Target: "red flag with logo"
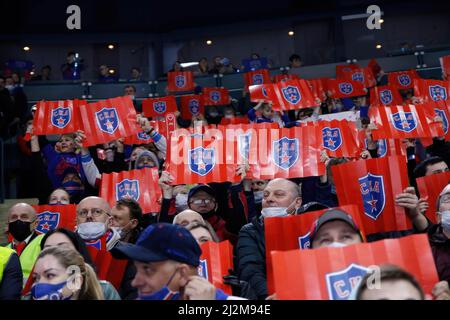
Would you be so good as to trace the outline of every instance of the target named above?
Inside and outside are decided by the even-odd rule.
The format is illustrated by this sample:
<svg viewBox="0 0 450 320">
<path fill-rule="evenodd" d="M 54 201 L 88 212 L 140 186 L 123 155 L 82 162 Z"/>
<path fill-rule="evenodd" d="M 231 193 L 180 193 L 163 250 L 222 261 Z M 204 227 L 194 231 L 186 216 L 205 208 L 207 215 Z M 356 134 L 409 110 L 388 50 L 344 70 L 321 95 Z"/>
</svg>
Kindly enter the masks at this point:
<svg viewBox="0 0 450 320">
<path fill-rule="evenodd" d="M 439 57 L 442 71 L 443 79 L 446 80 L 450 80 L 450 56 Z"/>
<path fill-rule="evenodd" d="M 132 136 L 126 137 L 124 140 L 124 144 L 129 145 L 138 145 L 147 144 L 153 142 L 153 140 L 150 136 L 150 135 L 143 131 L 141 131 Z"/>
<path fill-rule="evenodd" d="M 186 184 L 218 182 L 239 182 L 241 177 L 236 174 L 237 165 L 237 161 L 233 154 L 227 154 L 225 146 L 227 145 L 226 139 L 219 129 L 207 129 L 202 136 L 198 135 L 193 135 L 187 130 L 180 129 L 175 131 L 170 138 L 170 146 L 168 154 L 168 171 L 174 178 L 173 185 Z"/>
<path fill-rule="evenodd" d="M 277 74 L 272 77 L 272 81 L 273 83 L 277 83 L 282 81 L 291 80 L 300 80 L 301 78 L 296 74 Z"/>
<path fill-rule="evenodd" d="M 248 87 L 254 85 L 258 85 L 266 83 L 271 83 L 270 75 L 268 70 L 266 69 L 258 69 L 260 70 L 251 71 L 244 73 L 245 86 L 245 90 L 248 90 Z"/>
<path fill-rule="evenodd" d="M 367 93 L 367 89 L 365 89 L 362 83 L 358 81 L 354 81 L 337 79 L 328 79 L 327 83 L 327 87 L 328 95 L 332 98 L 346 98 L 360 96 L 365 96 Z"/>
<path fill-rule="evenodd" d="M 416 70 L 412 69 L 413 70 L 394 72 L 390 72 L 388 75 L 388 84 L 398 88 L 396 89 L 400 90 L 409 89 L 414 87 L 414 79 L 416 79 L 420 78 Z"/>
<path fill-rule="evenodd" d="M 228 294 L 232 294 L 232 290 L 231 286 L 224 283 L 223 277 L 229 275 L 229 270 L 233 270 L 233 247 L 229 241 L 225 241 L 218 243 L 209 241 L 201 245 L 202 254 L 200 258 L 200 264 L 198 268 L 198 275 L 206 279 L 218 289 L 222 290 Z"/>
<path fill-rule="evenodd" d="M 143 100 L 142 105 L 142 109 L 144 117 L 164 117 L 168 113 L 173 113 L 178 111 L 175 96 L 165 96 L 167 97 L 155 98 L 151 98 Z"/>
<path fill-rule="evenodd" d="M 306 108 L 316 106 L 319 104 L 315 100 L 308 83 L 306 80 L 286 80 L 274 84 L 275 93 L 277 94 L 278 101 L 278 105 L 272 105 L 272 109 L 276 111 L 290 110 L 294 110 L 302 108 Z"/>
<path fill-rule="evenodd" d="M 276 109 L 280 109 L 281 107 L 278 100 L 278 96 L 276 92 L 275 84 L 263 84 L 261 85 L 254 85 L 249 87 L 250 97 L 250 101 L 258 103 L 258 102 L 263 101 L 267 103 L 272 103 L 272 107 L 275 107 Z"/>
<path fill-rule="evenodd" d="M 338 79 L 341 79 L 353 81 L 357 81 L 362 83 L 364 87 L 369 88 L 375 86 L 376 86 L 376 80 L 370 68 L 366 67 L 367 68 L 363 68 L 348 70 L 342 70 L 341 75 Z"/>
<path fill-rule="evenodd" d="M 402 155 L 406 155 L 406 147 L 401 140 L 391 139 L 382 139 L 373 141 L 377 144 L 377 157 L 382 158 L 386 156 Z M 364 146 L 364 148 L 368 149 L 368 142 L 364 130 L 359 130 L 359 137 L 360 145 Z"/>
<path fill-rule="evenodd" d="M 381 266 L 387 264 L 397 266 L 412 274 L 417 280 L 426 294 L 427 298 L 431 298 L 432 289 L 439 280 L 427 235 L 413 235 L 397 239 L 390 239 L 368 243 L 351 245 L 340 248 L 323 248 L 315 250 L 297 250 L 272 252 L 274 274 L 275 290 L 278 300 L 347 300 L 352 296 L 352 292 L 359 286 L 360 282 L 371 266 Z"/>
<path fill-rule="evenodd" d="M 370 106 L 379 105 L 383 105 L 388 106 L 395 105 L 399 105 L 403 104 L 403 99 L 396 87 L 389 85 L 384 86 L 379 86 L 375 87 L 370 90 Z"/>
<path fill-rule="evenodd" d="M 73 231 L 75 230 L 76 222 L 76 205 L 72 204 L 65 205 L 32 205 L 36 211 L 39 222 L 35 230 L 37 233 L 42 234 L 58 228 L 64 228 Z"/>
<path fill-rule="evenodd" d="M 194 90 L 195 84 L 194 86 L 193 73 L 190 71 L 185 71 L 181 72 L 168 72 L 168 84 L 167 82 L 169 92 L 179 92 L 190 91 Z"/>
<path fill-rule="evenodd" d="M 282 217 L 264 218 L 265 239 L 266 251 L 267 275 L 267 283 L 269 295 L 274 293 L 273 274 L 273 268 L 271 256 L 271 251 L 284 251 L 300 249 L 305 250 L 310 249 L 310 232 L 313 224 L 327 209 L 317 211 L 304 213 L 300 215 L 294 215 L 286 217 Z M 361 221 L 357 205 L 345 205 L 337 208 L 348 213 L 352 218 L 361 231 L 361 235 L 365 240 L 365 235 Z"/>
<path fill-rule="evenodd" d="M 439 122 L 434 122 L 435 113 L 432 107 L 424 104 L 419 106 L 411 105 L 384 107 L 379 107 L 369 108 L 369 116 L 372 122 L 379 128 L 372 130 L 372 135 L 374 140 L 389 138 L 387 139 L 424 138 L 430 138 L 444 135 L 443 134 L 443 129 Z"/>
<path fill-rule="evenodd" d="M 350 63 L 351 64 L 337 65 L 336 66 L 336 77 L 338 78 L 342 78 L 345 72 L 350 72 L 348 71 L 356 70 L 360 69 L 360 66 L 358 64 Z"/>
<path fill-rule="evenodd" d="M 322 79 L 309 79 L 311 80 L 306 80 L 308 83 L 315 99 L 318 99 L 322 102 L 326 100 L 327 98 L 326 91 L 325 86 L 326 88 L 326 80 Z"/>
<path fill-rule="evenodd" d="M 37 109 L 33 121 L 33 135 L 46 135 L 61 134 L 74 133 L 81 128 L 79 112 L 79 106 L 82 104 L 86 104 L 86 101 L 74 99 L 76 100 L 52 101 L 41 101 L 37 102 Z"/>
<path fill-rule="evenodd" d="M 411 229 L 411 224 L 405 213 L 405 209 L 395 205 L 395 196 L 403 192 L 404 189 L 408 187 L 407 162 L 405 156 L 392 156 L 388 157 L 355 161 L 333 166 L 332 165 L 332 172 L 340 205 L 357 204 L 361 213 L 361 219 L 367 234 Z"/>
<path fill-rule="evenodd" d="M 100 192 L 100 197 L 106 199 L 112 208 L 117 201 L 123 198 L 129 198 L 133 199 L 139 203 L 142 209 L 143 213 L 154 213 L 160 211 L 161 190 L 158 184 L 159 177 L 157 168 L 146 168 L 128 171 L 123 171 L 118 173 L 114 172 L 110 174 L 102 174 Z"/>
<path fill-rule="evenodd" d="M 416 180 L 420 197 L 423 198 L 428 197 L 427 201 L 429 205 L 429 209 L 424 214 L 434 223 L 436 223 L 436 212 L 438 211 L 436 207 L 436 202 L 440 194 L 446 185 L 450 183 L 450 172 L 444 172 L 417 178 Z"/>
<path fill-rule="evenodd" d="M 136 119 L 137 116 L 130 96 L 121 97 L 104 100 L 80 106 L 80 111 L 83 130 L 86 136 L 84 147 L 92 146 L 98 144 L 110 142 L 119 138 L 131 136 L 141 131 Z"/>
<path fill-rule="evenodd" d="M 433 102 L 446 101 L 450 100 L 449 96 L 450 92 L 450 81 L 431 80 L 427 79 L 428 80 L 422 79 L 414 79 L 414 96 L 422 98 L 424 102 Z"/>
<path fill-rule="evenodd" d="M 205 110 L 202 95 L 187 95 L 185 96 L 181 96 L 180 99 L 181 111 L 181 115 L 182 119 L 187 120 L 193 119 L 192 118 L 192 116 L 196 116 L 199 114 L 204 114 Z"/>
<path fill-rule="evenodd" d="M 227 105 L 231 103 L 228 89 L 224 88 L 212 87 L 210 88 L 204 87 L 202 93 L 203 103 L 205 106 L 216 105 Z"/>
</svg>

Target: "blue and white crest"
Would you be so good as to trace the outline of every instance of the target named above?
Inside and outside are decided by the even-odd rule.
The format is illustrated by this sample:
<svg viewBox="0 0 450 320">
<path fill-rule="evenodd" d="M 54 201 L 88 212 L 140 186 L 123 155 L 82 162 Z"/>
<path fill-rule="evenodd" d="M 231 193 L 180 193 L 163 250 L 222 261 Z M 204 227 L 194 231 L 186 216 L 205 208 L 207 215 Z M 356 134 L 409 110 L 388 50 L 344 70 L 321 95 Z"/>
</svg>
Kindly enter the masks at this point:
<svg viewBox="0 0 450 320">
<path fill-rule="evenodd" d="M 98 127 L 100 128 L 100 130 L 109 134 L 113 134 L 116 130 L 117 129 L 119 124 L 119 120 L 117 112 L 115 108 L 102 108 L 101 110 L 95 113 Z"/>
<path fill-rule="evenodd" d="M 402 86 L 406 86 L 405 87 L 410 85 L 411 83 L 411 79 L 409 75 L 407 74 L 402 74 L 398 76 L 398 81 Z"/>
<path fill-rule="evenodd" d="M 347 82 L 342 82 L 344 83 L 339 83 L 338 88 L 339 86 L 339 91 L 344 94 L 351 94 L 353 92 L 353 88 L 352 84 Z"/>
<path fill-rule="evenodd" d="M 276 165 L 282 169 L 286 170 L 294 166 L 297 161 L 299 157 L 299 140 L 296 138 L 291 139 L 286 137 L 281 138 L 272 142 L 272 152 L 273 160 Z"/>
<path fill-rule="evenodd" d="M 249 159 L 250 146 L 252 134 L 251 133 L 247 133 L 247 134 L 238 135 L 238 140 L 237 140 L 239 155 L 240 153 L 241 157 L 247 160 Z"/>
<path fill-rule="evenodd" d="M 358 179 L 361 194 L 363 202 L 364 212 L 367 216 L 374 220 L 376 220 L 382 213 L 385 207 L 386 201 L 384 184 L 383 175 L 374 175 L 368 172 L 368 174 Z"/>
<path fill-rule="evenodd" d="M 439 85 L 435 85 L 433 86 L 429 86 L 429 94 L 433 101 L 438 101 L 447 100 L 447 91 L 445 87 Z"/>
<path fill-rule="evenodd" d="M 46 211 L 41 213 L 37 214 L 37 219 L 38 217 L 39 222 L 36 228 L 36 231 L 40 233 L 46 233 L 57 228 L 59 224 L 60 218 L 60 213 L 58 212 L 54 212 Z"/>
<path fill-rule="evenodd" d="M 198 274 L 199 276 L 204 278 L 208 280 L 208 267 L 207 260 L 205 259 L 201 259 L 200 262 L 199 266 L 197 268 Z"/>
<path fill-rule="evenodd" d="M 399 111 L 399 112 L 391 114 L 391 117 L 394 128 L 400 131 L 406 132 L 410 132 L 416 129 L 417 127 L 417 122 L 415 118 L 414 113 L 410 112 Z"/>
<path fill-rule="evenodd" d="M 69 108 L 63 107 L 59 107 L 52 110 L 51 122 L 53 126 L 54 126 L 61 129 L 65 127 L 70 123 L 71 119 L 71 109 Z"/>
<path fill-rule="evenodd" d="M 143 131 L 142 131 L 138 133 L 137 134 L 137 139 L 140 140 L 146 140 L 150 139 L 150 135 Z"/>
<path fill-rule="evenodd" d="M 326 282 L 328 291 L 329 299 L 332 300 L 348 300 L 351 295 L 353 291 L 357 289 L 362 279 L 370 269 L 356 264 L 352 264 L 344 270 L 326 274 Z"/>
<path fill-rule="evenodd" d="M 185 87 L 186 83 L 186 77 L 183 75 L 177 75 L 175 78 L 175 83 L 176 87 L 181 88 Z"/>
<path fill-rule="evenodd" d="M 191 171 L 199 175 L 204 176 L 208 174 L 215 166 L 215 153 L 214 148 L 208 149 L 201 147 L 197 147 L 189 151 L 189 167 Z"/>
<path fill-rule="evenodd" d="M 153 105 L 154 111 L 161 114 L 165 112 L 167 108 L 166 106 L 166 102 L 164 101 L 156 101 L 158 102 L 154 102 Z"/>
<path fill-rule="evenodd" d="M 195 115 L 199 113 L 200 106 L 199 108 L 199 100 L 195 99 L 193 99 L 189 101 L 189 108 L 190 112 L 194 115 Z"/>
<path fill-rule="evenodd" d="M 438 109 L 434 109 L 437 116 L 441 117 L 441 118 L 443 122 L 443 129 L 445 134 L 449 133 L 448 132 L 448 119 L 446 114 L 445 111 Z"/>
<path fill-rule="evenodd" d="M 282 88 L 282 90 L 283 98 L 287 101 L 292 104 L 294 104 L 298 103 L 301 99 L 301 94 L 298 88 L 294 86 L 288 86 L 284 88 Z"/>
<path fill-rule="evenodd" d="M 254 74 L 252 77 L 252 81 L 254 85 L 258 85 L 263 84 L 264 80 L 264 78 L 262 74 L 258 73 L 259 74 Z"/>
<path fill-rule="evenodd" d="M 221 99 L 221 95 L 220 91 L 211 91 L 210 94 L 210 99 L 214 102 L 216 103 L 220 101 Z"/>
<path fill-rule="evenodd" d="M 342 144 L 342 137 L 341 132 L 339 128 L 334 128 L 324 127 L 322 130 L 323 144 L 325 149 L 327 149 L 331 151 L 336 151 Z"/>
<path fill-rule="evenodd" d="M 136 201 L 138 201 L 138 200 L 140 196 L 139 184 L 139 180 L 133 179 L 134 180 L 125 179 L 120 182 L 121 183 L 116 183 L 116 199 L 117 201 L 124 198 L 132 199 Z"/>
<path fill-rule="evenodd" d="M 310 232 L 309 232 L 304 235 L 299 237 L 298 239 L 299 243 L 299 248 L 302 249 L 309 249 L 310 247 Z"/>
<path fill-rule="evenodd" d="M 393 100 L 393 98 L 392 91 L 388 89 L 384 89 L 379 92 L 379 95 L 381 103 L 386 105 L 391 103 Z"/>
<path fill-rule="evenodd" d="M 352 80 L 357 81 L 364 83 L 364 76 L 363 72 L 356 72 L 352 74 Z"/>
</svg>

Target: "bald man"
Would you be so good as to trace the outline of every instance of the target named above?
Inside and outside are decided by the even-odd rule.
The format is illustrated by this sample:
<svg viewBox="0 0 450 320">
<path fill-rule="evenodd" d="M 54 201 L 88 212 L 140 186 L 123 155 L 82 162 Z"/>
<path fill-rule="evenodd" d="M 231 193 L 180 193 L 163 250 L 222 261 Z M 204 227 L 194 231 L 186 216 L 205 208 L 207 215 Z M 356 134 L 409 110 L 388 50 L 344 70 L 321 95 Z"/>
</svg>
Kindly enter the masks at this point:
<svg viewBox="0 0 450 320">
<path fill-rule="evenodd" d="M 13 240 L 7 247 L 15 250 L 19 257 L 22 268 L 23 277 L 24 285 L 28 278 L 36 260 L 41 250 L 39 245 L 44 235 L 38 235 L 36 228 L 39 222 L 36 212 L 31 205 L 24 203 L 17 203 L 8 210 L 8 233 L 12 236 Z"/>
<path fill-rule="evenodd" d="M 302 204 L 302 200 L 300 186 L 287 179 L 277 178 L 269 182 L 264 189 L 261 215 L 259 218 L 255 217 L 252 222 L 242 227 L 237 244 L 237 267 L 238 275 L 241 280 L 247 281 L 257 296 L 251 297 L 245 297 L 251 299 L 264 299 L 268 296 L 266 276 L 266 257 L 265 246 L 264 219 L 267 217 L 282 217 L 295 214 Z"/>
<path fill-rule="evenodd" d="M 204 220 L 200 214 L 195 211 L 188 209 L 186 209 L 178 214 L 174 217 L 173 224 L 178 225 L 185 227 L 194 222 L 203 223 L 204 223 Z"/>
<path fill-rule="evenodd" d="M 90 196 L 83 199 L 77 206 L 77 216 L 76 220 L 77 224 L 77 232 L 79 235 L 85 242 L 87 246 L 92 246 L 98 249 L 103 249 L 106 244 L 106 249 L 109 250 L 120 240 L 120 233 L 114 229 L 109 228 L 112 226 L 111 209 L 107 201 L 102 198 L 94 196 Z"/>
</svg>

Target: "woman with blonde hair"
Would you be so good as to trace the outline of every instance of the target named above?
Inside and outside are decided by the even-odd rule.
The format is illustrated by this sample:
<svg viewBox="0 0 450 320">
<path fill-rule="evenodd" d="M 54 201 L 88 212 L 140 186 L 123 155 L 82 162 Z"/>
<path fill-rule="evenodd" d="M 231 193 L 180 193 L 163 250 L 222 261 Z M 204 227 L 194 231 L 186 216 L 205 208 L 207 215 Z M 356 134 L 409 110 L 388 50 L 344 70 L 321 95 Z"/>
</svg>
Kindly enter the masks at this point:
<svg viewBox="0 0 450 320">
<path fill-rule="evenodd" d="M 31 298 L 34 300 L 104 300 L 104 297 L 101 285 L 93 269 L 89 264 L 85 263 L 84 258 L 75 250 L 65 247 L 50 247 L 43 250 L 37 258 L 33 273 L 33 277 L 34 283 L 31 290 Z"/>
</svg>

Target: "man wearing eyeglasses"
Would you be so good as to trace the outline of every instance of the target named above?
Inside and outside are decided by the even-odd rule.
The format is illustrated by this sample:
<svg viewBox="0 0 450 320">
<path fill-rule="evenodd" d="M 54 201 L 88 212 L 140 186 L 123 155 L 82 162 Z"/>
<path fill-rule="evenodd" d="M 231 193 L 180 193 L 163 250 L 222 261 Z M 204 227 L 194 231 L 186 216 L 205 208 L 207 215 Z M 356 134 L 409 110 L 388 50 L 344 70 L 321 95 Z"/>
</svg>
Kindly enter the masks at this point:
<svg viewBox="0 0 450 320">
<path fill-rule="evenodd" d="M 110 250 L 120 239 L 120 233 L 110 228 L 112 223 L 111 216 L 111 209 L 108 203 L 100 197 L 91 196 L 83 199 L 77 206 L 77 232 L 83 240 L 85 240 L 87 246 L 92 246 L 100 250 L 106 248 L 106 250 Z"/>
</svg>

